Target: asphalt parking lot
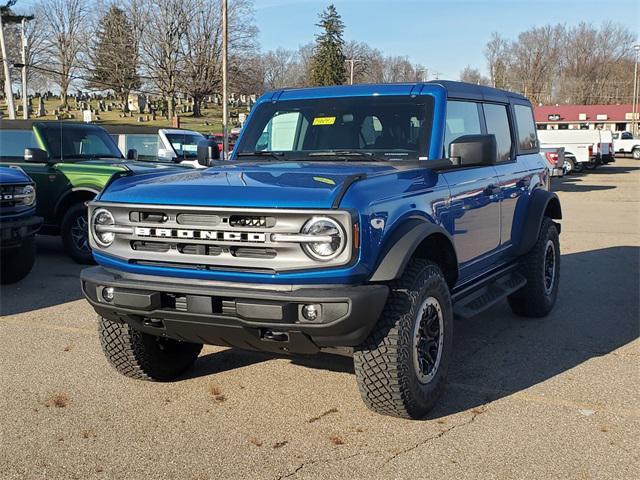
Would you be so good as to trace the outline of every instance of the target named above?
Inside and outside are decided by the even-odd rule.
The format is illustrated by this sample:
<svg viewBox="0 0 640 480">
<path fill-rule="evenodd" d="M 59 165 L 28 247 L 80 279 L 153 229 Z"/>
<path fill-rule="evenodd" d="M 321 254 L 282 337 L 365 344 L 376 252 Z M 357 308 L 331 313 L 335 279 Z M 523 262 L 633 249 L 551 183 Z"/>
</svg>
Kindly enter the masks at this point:
<svg viewBox="0 0 640 480">
<path fill-rule="evenodd" d="M 563 205 L 561 288 L 556 308 L 547 319 L 529 320 L 513 316 L 505 302 L 474 320 L 456 322 L 456 354 L 447 391 L 428 420 L 411 422 L 370 413 L 359 398 L 350 358 L 333 354 L 288 358 L 206 346 L 194 369 L 180 381 L 166 385 L 125 379 L 109 367 L 100 350 L 93 309 L 80 297 L 78 275 L 81 268 L 64 255 L 58 239 L 40 238 L 36 268 L 24 282 L 1 290 L 0 352 L 0 477 L 7 479 L 115 478 L 119 479 L 318 478 L 575 479 L 637 479 L 640 468 L 640 344 L 639 338 L 640 162 L 619 158 L 615 164 L 587 173 L 553 181 Z"/>
</svg>

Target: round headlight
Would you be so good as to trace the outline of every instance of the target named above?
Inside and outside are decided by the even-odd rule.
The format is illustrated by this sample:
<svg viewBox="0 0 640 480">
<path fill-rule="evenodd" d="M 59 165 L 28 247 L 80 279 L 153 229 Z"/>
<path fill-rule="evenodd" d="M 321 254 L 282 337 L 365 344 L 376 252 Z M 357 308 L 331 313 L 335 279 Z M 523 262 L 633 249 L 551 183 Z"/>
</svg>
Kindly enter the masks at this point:
<svg viewBox="0 0 640 480">
<path fill-rule="evenodd" d="M 22 196 L 21 201 L 23 205 L 29 206 L 34 204 L 36 199 L 36 191 L 34 185 L 27 185 L 22 187 L 18 194 Z"/>
<path fill-rule="evenodd" d="M 328 261 L 338 256 L 343 250 L 346 244 L 344 230 L 338 222 L 328 217 L 314 217 L 305 224 L 303 228 L 302 233 L 306 235 L 330 237 L 329 241 L 307 243 L 303 244 L 303 248 L 306 254 L 315 260 L 324 261 Z"/>
<path fill-rule="evenodd" d="M 115 220 L 111 212 L 103 208 L 99 208 L 94 212 L 91 224 L 95 241 L 102 247 L 107 247 L 111 245 L 115 238 L 115 232 L 105 231 L 100 227 L 115 226 Z"/>
</svg>

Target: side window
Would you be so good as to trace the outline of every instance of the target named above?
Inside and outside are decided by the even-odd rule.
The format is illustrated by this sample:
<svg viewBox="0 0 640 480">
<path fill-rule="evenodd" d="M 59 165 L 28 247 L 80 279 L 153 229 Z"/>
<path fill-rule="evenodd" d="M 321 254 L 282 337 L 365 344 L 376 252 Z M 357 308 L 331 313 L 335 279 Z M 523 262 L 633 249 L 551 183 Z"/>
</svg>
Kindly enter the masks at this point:
<svg viewBox="0 0 640 480">
<path fill-rule="evenodd" d="M 449 151 L 449 146 L 452 141 L 464 135 L 477 134 L 482 134 L 481 127 L 477 104 L 472 102 L 456 101 L 447 101 L 447 109 L 445 131 L 444 139 L 445 157 L 448 157 Z"/>
<path fill-rule="evenodd" d="M 512 140 L 507 108 L 505 105 L 489 104 L 483 104 L 487 133 L 495 135 L 498 153 L 498 161 L 500 162 L 509 160 L 511 158 Z"/>
<path fill-rule="evenodd" d="M 531 108 L 524 105 L 515 105 L 514 108 L 518 133 L 518 143 L 520 151 L 525 151 L 534 150 L 538 148 L 537 136 Z"/>
<path fill-rule="evenodd" d="M 12 159 L 19 158 L 23 158 L 25 148 L 39 147 L 31 130 L 0 130 L 0 158 Z"/>
</svg>

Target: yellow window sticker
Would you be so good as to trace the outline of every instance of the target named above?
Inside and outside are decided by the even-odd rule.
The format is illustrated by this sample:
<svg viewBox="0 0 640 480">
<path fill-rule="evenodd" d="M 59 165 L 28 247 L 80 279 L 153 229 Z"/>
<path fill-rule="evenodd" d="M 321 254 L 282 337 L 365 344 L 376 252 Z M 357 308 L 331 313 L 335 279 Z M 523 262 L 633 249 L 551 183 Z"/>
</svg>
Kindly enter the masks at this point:
<svg viewBox="0 0 640 480">
<path fill-rule="evenodd" d="M 313 126 L 326 125 L 333 125 L 335 122 L 336 118 L 335 116 L 333 117 L 318 117 L 314 118 L 313 122 Z"/>
</svg>

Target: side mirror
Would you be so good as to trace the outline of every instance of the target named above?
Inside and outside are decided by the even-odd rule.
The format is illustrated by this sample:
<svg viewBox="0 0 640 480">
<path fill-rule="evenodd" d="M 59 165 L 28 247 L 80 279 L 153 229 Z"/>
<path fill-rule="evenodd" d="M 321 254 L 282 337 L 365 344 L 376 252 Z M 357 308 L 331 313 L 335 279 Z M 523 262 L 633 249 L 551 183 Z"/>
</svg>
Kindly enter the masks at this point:
<svg viewBox="0 0 640 480">
<path fill-rule="evenodd" d="M 39 148 L 26 148 L 24 151 L 24 161 L 30 163 L 49 163 L 49 157 L 48 153 L 44 150 Z"/>
<path fill-rule="evenodd" d="M 206 139 L 199 142 L 197 148 L 197 160 L 199 164 L 208 167 L 215 161 L 220 159 L 220 151 L 218 145 L 216 141 L 211 139 Z"/>
<path fill-rule="evenodd" d="M 129 149 L 127 152 L 126 159 L 129 160 L 138 160 L 138 153 L 136 149 Z"/>
<path fill-rule="evenodd" d="M 494 134 L 488 134 L 486 135 L 468 135 L 462 136 L 452 141 L 449 147 L 449 157 L 454 165 L 463 167 L 470 166 L 494 165 L 497 161 L 497 143 Z"/>
</svg>

